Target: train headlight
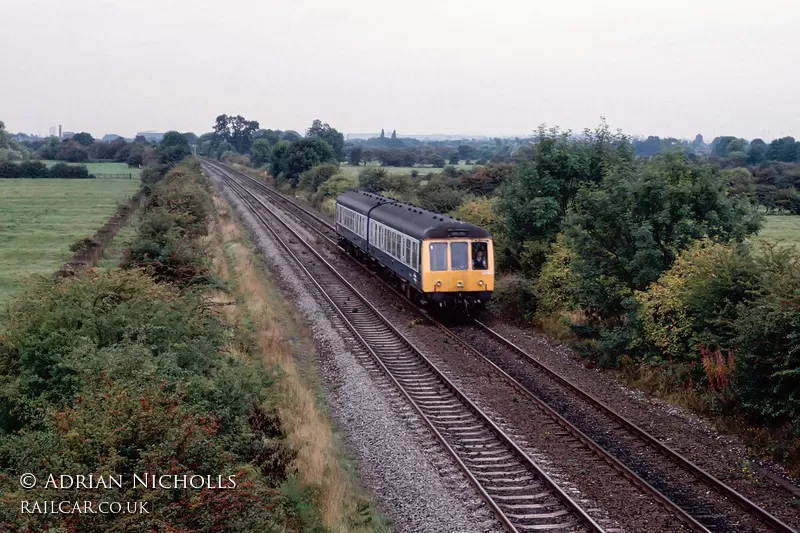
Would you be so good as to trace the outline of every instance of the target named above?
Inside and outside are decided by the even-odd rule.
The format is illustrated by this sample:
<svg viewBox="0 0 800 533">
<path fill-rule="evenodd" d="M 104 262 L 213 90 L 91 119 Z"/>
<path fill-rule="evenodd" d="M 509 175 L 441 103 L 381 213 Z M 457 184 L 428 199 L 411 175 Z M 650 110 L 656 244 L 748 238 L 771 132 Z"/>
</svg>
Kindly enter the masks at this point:
<svg viewBox="0 0 800 533">
<path fill-rule="evenodd" d="M 482 286 L 484 284 L 483 280 L 479 280 L 478 283 L 478 285 Z"/>
<path fill-rule="evenodd" d="M 441 281 L 437 281 L 436 284 L 437 288 L 438 287 L 442 285 L 442 282 Z"/>
<path fill-rule="evenodd" d="M 458 281 L 457 284 L 458 287 L 463 287 L 464 285 L 463 281 Z"/>
</svg>

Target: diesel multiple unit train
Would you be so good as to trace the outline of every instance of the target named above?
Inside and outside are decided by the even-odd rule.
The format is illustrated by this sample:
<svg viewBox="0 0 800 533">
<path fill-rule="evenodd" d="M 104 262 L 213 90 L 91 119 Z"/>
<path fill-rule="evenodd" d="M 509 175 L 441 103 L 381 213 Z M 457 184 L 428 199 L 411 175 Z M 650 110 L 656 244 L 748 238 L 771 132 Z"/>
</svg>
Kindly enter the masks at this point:
<svg viewBox="0 0 800 533">
<path fill-rule="evenodd" d="M 350 190 L 336 197 L 335 224 L 341 247 L 361 260 L 379 268 L 413 301 L 429 306 L 448 308 L 480 307 L 490 299 L 494 284 L 494 253 L 491 235 L 483 228 L 382 196 L 359 190 Z"/>
</svg>

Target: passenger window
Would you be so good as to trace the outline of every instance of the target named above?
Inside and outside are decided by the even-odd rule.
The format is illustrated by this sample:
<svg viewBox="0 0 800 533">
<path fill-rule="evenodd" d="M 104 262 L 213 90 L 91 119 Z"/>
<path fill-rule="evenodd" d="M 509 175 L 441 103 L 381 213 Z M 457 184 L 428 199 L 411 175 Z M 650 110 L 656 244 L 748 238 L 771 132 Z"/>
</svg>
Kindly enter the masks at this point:
<svg viewBox="0 0 800 533">
<path fill-rule="evenodd" d="M 451 262 L 451 266 L 452 270 L 468 270 L 468 244 L 465 242 L 454 242 L 450 244 Z"/>
<path fill-rule="evenodd" d="M 472 268 L 475 270 L 484 270 L 488 269 L 487 244 L 486 242 L 472 242 Z"/>
<path fill-rule="evenodd" d="M 432 243 L 430 246 L 430 267 L 431 271 L 447 271 L 447 243 Z"/>
</svg>

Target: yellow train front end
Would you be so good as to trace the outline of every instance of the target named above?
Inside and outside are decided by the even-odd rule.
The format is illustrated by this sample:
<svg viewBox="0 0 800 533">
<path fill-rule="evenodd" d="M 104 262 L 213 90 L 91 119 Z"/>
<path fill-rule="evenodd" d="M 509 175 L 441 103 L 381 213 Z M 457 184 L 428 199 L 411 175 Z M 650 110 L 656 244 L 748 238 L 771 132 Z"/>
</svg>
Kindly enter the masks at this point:
<svg viewBox="0 0 800 533">
<path fill-rule="evenodd" d="M 445 239 L 427 239 L 423 241 L 421 260 L 421 283 L 423 295 L 428 301 L 443 307 L 480 307 L 488 301 L 494 288 L 494 253 L 492 240 L 488 238 L 449 238 Z"/>
</svg>

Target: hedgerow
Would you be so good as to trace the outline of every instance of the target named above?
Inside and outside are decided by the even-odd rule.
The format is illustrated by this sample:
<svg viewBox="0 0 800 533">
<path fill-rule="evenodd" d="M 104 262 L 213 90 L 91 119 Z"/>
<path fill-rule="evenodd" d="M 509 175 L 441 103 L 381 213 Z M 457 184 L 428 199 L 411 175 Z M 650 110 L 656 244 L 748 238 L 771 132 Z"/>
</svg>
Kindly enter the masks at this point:
<svg viewBox="0 0 800 533">
<path fill-rule="evenodd" d="M 42 280 L 8 308 L 0 344 L 0 530 L 31 531 L 75 531 L 182 532 L 321 531 L 316 514 L 305 508 L 308 495 L 292 481 L 294 453 L 285 441 L 270 390 L 278 374 L 263 365 L 250 336 L 239 325 L 226 323 L 213 309 L 197 278 L 207 276 L 201 239 L 209 222 L 210 198 L 196 164 L 191 161 L 170 170 L 162 181 L 151 181 L 152 193 L 125 269 L 88 272 L 54 282 Z M 150 514 L 20 514 L 20 501 L 64 500 L 78 501 L 147 501 Z M 21 490 L 18 476 L 27 471 L 44 481 L 48 474 L 123 476 L 122 489 L 79 488 L 63 492 L 40 484 L 32 490 Z M 235 476 L 236 488 L 195 490 L 191 488 L 151 489 L 132 486 L 132 474 L 210 475 L 213 480 Z"/>
</svg>

